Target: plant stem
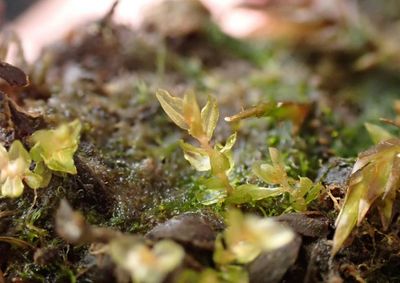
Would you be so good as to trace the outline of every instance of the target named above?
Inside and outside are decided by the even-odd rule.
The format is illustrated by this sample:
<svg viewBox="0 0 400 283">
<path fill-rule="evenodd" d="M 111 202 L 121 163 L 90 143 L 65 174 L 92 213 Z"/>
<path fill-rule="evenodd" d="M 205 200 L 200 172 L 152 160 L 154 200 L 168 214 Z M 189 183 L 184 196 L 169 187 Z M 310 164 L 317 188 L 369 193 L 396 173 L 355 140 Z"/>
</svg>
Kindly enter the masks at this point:
<svg viewBox="0 0 400 283">
<path fill-rule="evenodd" d="M 226 189 L 228 196 L 232 194 L 233 192 L 233 188 L 226 173 L 227 172 L 221 172 L 215 175 L 224 185 Z M 210 159 L 211 159 L 212 153 L 215 149 L 213 149 L 209 142 L 209 139 L 205 135 L 197 140 L 199 141 L 199 142 L 202 149 L 204 149 L 207 153 Z"/>
</svg>

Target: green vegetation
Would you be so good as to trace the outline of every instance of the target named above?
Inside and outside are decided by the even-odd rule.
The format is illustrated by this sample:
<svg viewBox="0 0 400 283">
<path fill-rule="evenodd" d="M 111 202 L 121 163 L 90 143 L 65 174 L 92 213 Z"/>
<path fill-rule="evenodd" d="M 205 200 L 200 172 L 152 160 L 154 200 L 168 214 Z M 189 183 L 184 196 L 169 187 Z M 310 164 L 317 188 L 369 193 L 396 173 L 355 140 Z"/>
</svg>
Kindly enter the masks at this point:
<svg viewBox="0 0 400 283">
<path fill-rule="evenodd" d="M 126 26 L 114 24 L 109 16 L 98 23 L 71 32 L 67 39 L 55 47 L 48 47 L 34 64 L 25 64 L 19 43 L 20 68 L 28 72 L 30 85 L 24 72 L 10 65 L 0 63 L 1 74 L 10 85 L 1 82 L 0 165 L 0 252 L 1 256 L 0 281 L 11 282 L 123 282 L 238 283 L 257 282 L 257 275 L 276 283 L 305 281 L 328 282 L 399 282 L 399 246 L 398 181 L 399 129 L 373 125 L 379 118 L 400 113 L 399 95 L 400 83 L 396 28 L 385 30 L 392 24 L 388 23 L 373 31 L 363 12 L 344 3 L 345 16 L 337 20 L 338 13 L 307 13 L 308 9 L 301 5 L 301 21 L 312 21 L 301 33 L 300 42 L 240 41 L 223 34 L 206 13 L 202 14 L 206 20 L 198 25 L 185 22 L 198 17 L 169 14 L 180 10 L 169 8 L 159 14 L 160 19 L 131 32 Z M 299 19 L 296 9 L 281 9 L 279 1 L 264 6 L 289 15 L 279 19 L 293 23 Z M 71 206 L 69 217 L 55 213 L 65 198 Z M 182 32 L 168 34 L 168 27 L 177 18 Z M 383 5 L 370 4 L 368 8 L 376 16 Z M 198 4 L 198 1 L 160 1 L 172 5 L 178 3 Z M 8 44 L 1 42 L 0 55 L 5 55 Z M 383 120 L 393 126 L 400 125 L 399 116 L 395 121 Z M 379 25 L 389 18 L 370 21 Z M 366 151 L 371 145 L 368 133 L 376 145 Z M 63 230 L 57 225 L 61 217 Z"/>
<path fill-rule="evenodd" d="M 400 139 L 394 137 L 384 129 L 378 126 L 366 123 L 366 127 L 372 139 L 377 145 L 359 154 L 358 158 L 353 168 L 343 206 L 336 221 L 336 228 L 332 252 L 333 256 L 337 253 L 356 225 L 360 225 L 361 223 L 372 206 L 376 206 L 380 214 L 381 220 L 384 230 L 387 230 L 392 219 L 394 202 L 400 183 Z"/>
<path fill-rule="evenodd" d="M 0 143 L 0 168 L 1 174 L 0 178 L 1 188 L 1 195 L 4 197 L 19 197 L 23 192 L 25 182 L 30 188 L 35 189 L 47 187 L 51 179 L 51 175 L 55 172 L 62 173 L 76 174 L 76 170 L 73 158 L 74 154 L 78 147 L 79 135 L 81 127 L 79 121 L 76 120 L 68 124 L 64 124 L 53 130 L 40 130 L 33 133 L 29 138 L 33 146 L 28 153 L 24 146 L 19 140 L 15 140 L 11 145 L 8 152 Z M 33 163 L 34 169 L 30 169 Z"/>
<path fill-rule="evenodd" d="M 130 273 L 133 282 L 144 283 L 159 283 L 163 281 L 167 275 L 181 264 L 184 256 L 184 250 L 177 244 L 171 241 L 165 240 L 158 242 L 151 249 L 142 242 L 142 244 L 137 238 L 124 236 L 126 237 L 116 237 L 109 245 L 109 252 L 113 260 L 120 266 Z"/>
<path fill-rule="evenodd" d="M 181 141 L 180 145 L 184 153 L 185 159 L 198 171 L 211 171 L 211 177 L 200 180 L 207 189 L 199 194 L 201 203 L 208 205 L 225 201 L 229 204 L 240 204 L 249 203 L 271 197 L 289 194 L 291 207 L 295 210 L 304 211 L 307 205 L 318 197 L 322 188 L 322 184 L 314 184 L 309 178 L 301 177 L 298 181 L 288 177 L 278 150 L 274 148 L 269 149 L 272 165 L 259 163 L 253 164 L 253 173 L 270 186 L 264 187 L 252 184 L 244 184 L 236 185 L 229 177 L 229 173 L 235 165 L 233 159 L 231 150 L 236 140 L 236 133 L 232 134 L 227 140 L 224 146 L 220 144 L 212 145 L 212 137 L 219 118 L 218 106 L 215 98 L 209 97 L 206 105 L 200 110 L 195 95 L 190 92 L 182 98 L 172 96 L 164 90 L 157 91 L 157 97 L 164 110 L 174 123 L 182 129 L 187 130 L 189 134 L 198 141 L 199 147 Z M 296 122 L 296 131 L 304 120 L 308 107 L 291 104 L 278 103 L 276 104 L 261 104 L 252 110 L 243 112 L 226 120 L 233 121 L 253 116 L 272 115 L 280 119 L 289 119 Z"/>
</svg>

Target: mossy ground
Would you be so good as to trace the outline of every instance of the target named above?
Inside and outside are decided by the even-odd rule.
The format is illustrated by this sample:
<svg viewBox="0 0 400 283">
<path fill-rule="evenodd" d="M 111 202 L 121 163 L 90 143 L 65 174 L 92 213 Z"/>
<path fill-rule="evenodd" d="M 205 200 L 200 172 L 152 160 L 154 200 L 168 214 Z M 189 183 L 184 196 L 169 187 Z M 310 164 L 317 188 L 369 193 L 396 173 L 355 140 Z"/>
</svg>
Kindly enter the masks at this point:
<svg viewBox="0 0 400 283">
<path fill-rule="evenodd" d="M 224 35 L 214 26 L 208 24 L 202 29 L 181 38 L 165 38 L 154 31 L 131 31 L 124 27 L 109 23 L 74 32 L 68 42 L 46 49 L 36 64 L 49 64 L 40 87 L 52 95 L 43 99 L 27 97 L 22 102 L 26 109 L 43 111 L 47 124 L 54 125 L 76 118 L 81 120 L 83 128 L 80 146 L 75 159 L 78 170 L 77 176 L 55 176 L 48 188 L 38 190 L 36 203 L 32 191 L 27 189 L 20 199 L 0 199 L 0 236 L 14 237 L 30 244 L 20 246 L 0 241 L 0 266 L 9 282 L 107 282 L 113 271 L 101 269 L 96 275 L 95 259 L 86 246 L 70 246 L 55 235 L 54 216 L 60 200 L 65 197 L 75 209 L 81 211 L 89 223 L 131 233 L 145 233 L 159 223 L 187 211 L 199 211 L 220 217 L 223 209 L 220 205 L 202 206 L 195 195 L 201 189 L 198 180 L 202 175 L 191 168 L 184 158 L 178 144 L 179 139 L 187 137 L 171 123 L 160 107 L 155 96 L 156 89 L 163 88 L 180 95 L 187 89 L 194 89 L 200 101 L 204 102 L 208 94 L 215 95 L 219 103 L 222 117 L 237 113 L 242 107 L 251 106 L 261 101 L 288 100 L 313 103 L 313 112 L 297 136 L 292 136 L 290 123 L 275 123 L 269 118 L 251 119 L 232 126 L 220 120 L 216 134 L 217 140 L 224 140 L 233 128 L 238 131 L 238 141 L 234 149 L 236 168 L 231 174 L 236 183 L 255 181 L 250 169 L 254 161 L 267 159 L 268 146 L 278 147 L 283 155 L 291 176 L 307 176 L 314 179 L 331 157 L 354 157 L 372 144 L 363 126 L 364 121 L 375 121 L 380 117 L 394 117 L 392 105 L 400 90 L 400 78 L 397 72 L 381 68 L 354 74 L 332 58 L 334 66 L 329 73 L 316 74 L 317 65 L 324 60 L 324 53 L 316 55 L 311 65 L 303 53 L 277 45 L 239 42 Z M 341 254 L 338 261 L 346 263 L 348 268 L 340 271 L 350 281 L 357 281 L 358 273 L 370 278 L 371 282 L 397 282 L 399 278 L 397 221 L 388 233 L 379 231 L 379 225 L 362 227 L 352 247 Z M 287 200 L 280 198 L 246 204 L 242 209 L 270 216 L 280 215 L 287 207 Z M 310 209 L 320 211 L 333 220 L 337 213 L 333 207 L 322 207 L 317 201 Z M 314 85 L 312 77 L 316 75 L 327 82 Z M 350 75 L 335 80 L 334 73 L 342 71 Z M 23 96 L 27 91 L 18 89 L 17 94 Z M 363 250 L 357 258 L 356 249 Z"/>
</svg>

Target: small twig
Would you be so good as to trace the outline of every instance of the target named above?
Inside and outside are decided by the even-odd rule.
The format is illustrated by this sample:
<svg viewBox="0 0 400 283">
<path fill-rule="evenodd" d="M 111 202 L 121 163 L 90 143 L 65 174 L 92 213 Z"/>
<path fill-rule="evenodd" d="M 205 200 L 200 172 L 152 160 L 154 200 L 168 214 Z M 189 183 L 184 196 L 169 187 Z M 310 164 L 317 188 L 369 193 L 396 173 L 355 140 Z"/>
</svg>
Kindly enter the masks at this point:
<svg viewBox="0 0 400 283">
<path fill-rule="evenodd" d="M 327 193 L 328 195 L 332 201 L 336 210 L 340 211 L 341 207 L 338 202 L 337 200 L 332 194 L 328 188 Z"/>
<path fill-rule="evenodd" d="M 385 118 L 380 118 L 379 120 L 384 123 L 395 126 L 399 128 L 400 128 L 400 123 L 397 121 Z"/>
</svg>

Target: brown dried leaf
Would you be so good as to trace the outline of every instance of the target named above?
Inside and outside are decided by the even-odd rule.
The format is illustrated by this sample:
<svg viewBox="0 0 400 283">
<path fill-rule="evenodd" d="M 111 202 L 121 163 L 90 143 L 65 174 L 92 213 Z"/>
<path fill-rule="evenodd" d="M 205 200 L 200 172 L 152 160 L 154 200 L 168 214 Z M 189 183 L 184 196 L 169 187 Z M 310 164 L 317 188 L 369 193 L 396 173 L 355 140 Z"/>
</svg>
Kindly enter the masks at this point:
<svg viewBox="0 0 400 283">
<path fill-rule="evenodd" d="M 42 117 L 37 115 L 33 115 L 25 111 L 16 104 L 4 93 L 0 91 L 0 141 L 4 146 L 9 146 L 13 140 L 18 139 L 24 139 L 25 137 L 30 135 L 37 130 L 46 127 L 45 123 Z"/>
<path fill-rule="evenodd" d="M 16 86 L 21 87 L 26 86 L 29 84 L 29 80 L 27 74 L 26 76 L 25 72 L 20 69 L 19 68 L 5 62 L 0 61 L 0 77 L 6 81 L 12 86 Z"/>
<path fill-rule="evenodd" d="M 118 232 L 110 229 L 94 227 L 88 224 L 85 220 L 82 214 L 73 210 L 66 200 L 62 199 L 56 214 L 56 230 L 59 235 L 66 241 L 73 244 L 86 244 L 96 242 L 107 243 L 113 239 L 122 234 Z"/>
</svg>

